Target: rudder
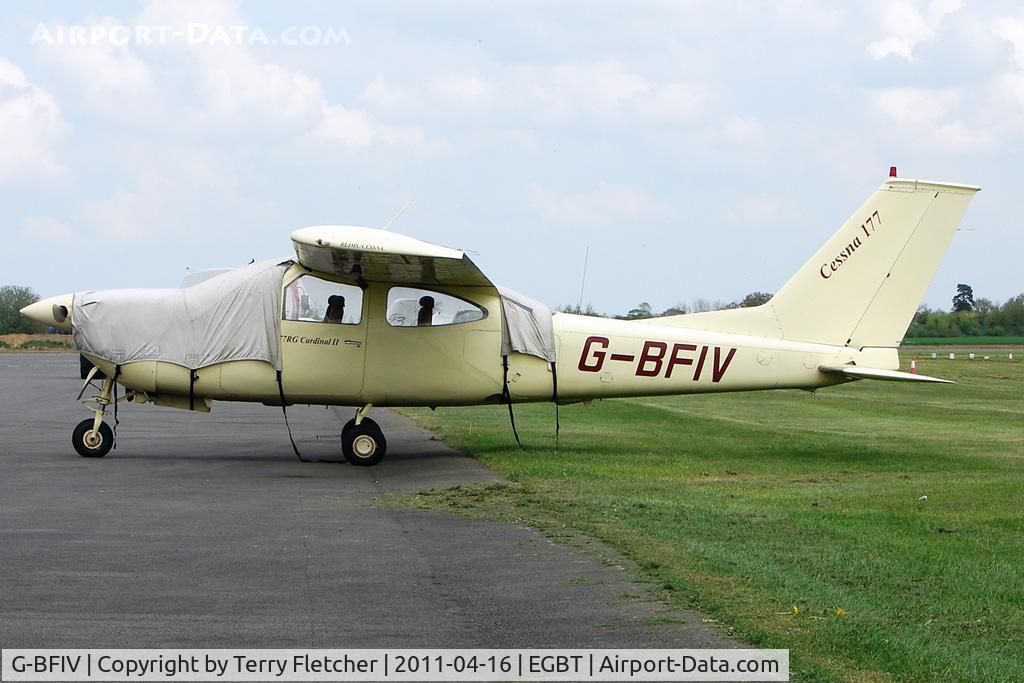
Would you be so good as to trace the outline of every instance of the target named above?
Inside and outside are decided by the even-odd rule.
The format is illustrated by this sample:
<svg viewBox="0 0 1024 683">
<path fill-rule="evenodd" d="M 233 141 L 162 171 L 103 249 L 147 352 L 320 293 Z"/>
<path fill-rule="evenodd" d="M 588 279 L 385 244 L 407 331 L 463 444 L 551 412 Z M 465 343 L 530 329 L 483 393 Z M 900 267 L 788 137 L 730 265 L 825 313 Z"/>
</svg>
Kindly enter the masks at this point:
<svg viewBox="0 0 1024 683">
<path fill-rule="evenodd" d="M 859 348 L 872 347 L 898 347 L 972 198 L 980 188 L 972 186 L 893 178 L 884 183 L 764 306 L 657 319 L 662 324 Z"/>
<path fill-rule="evenodd" d="M 890 178 L 780 290 L 769 303 L 778 319 L 783 338 L 855 347 L 897 347 L 905 334 L 972 197 L 979 188 L 969 186 Z"/>
</svg>

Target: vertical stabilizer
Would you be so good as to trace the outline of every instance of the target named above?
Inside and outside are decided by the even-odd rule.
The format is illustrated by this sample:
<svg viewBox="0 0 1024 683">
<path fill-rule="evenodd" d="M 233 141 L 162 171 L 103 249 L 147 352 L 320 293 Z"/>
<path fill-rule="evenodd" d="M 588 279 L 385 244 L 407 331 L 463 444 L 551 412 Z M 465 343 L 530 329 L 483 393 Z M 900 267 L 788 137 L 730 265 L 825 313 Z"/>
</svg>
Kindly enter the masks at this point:
<svg viewBox="0 0 1024 683">
<path fill-rule="evenodd" d="M 784 339 L 856 347 L 898 347 L 974 194 L 981 188 L 973 186 L 893 178 L 883 184 L 764 306 L 658 319 L 659 323 L 719 331 L 780 337 Z"/>
</svg>

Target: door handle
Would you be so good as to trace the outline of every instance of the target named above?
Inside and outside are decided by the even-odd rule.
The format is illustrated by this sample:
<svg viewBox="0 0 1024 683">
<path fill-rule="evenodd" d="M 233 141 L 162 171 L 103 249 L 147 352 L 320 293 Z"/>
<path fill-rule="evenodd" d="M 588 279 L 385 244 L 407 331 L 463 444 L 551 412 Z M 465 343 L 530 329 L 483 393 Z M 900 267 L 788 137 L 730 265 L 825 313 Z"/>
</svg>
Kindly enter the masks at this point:
<svg viewBox="0 0 1024 683">
<path fill-rule="evenodd" d="M 361 347 L 362 342 L 358 340 L 345 340 L 344 344 L 349 345 L 355 346 L 357 347 Z"/>
</svg>

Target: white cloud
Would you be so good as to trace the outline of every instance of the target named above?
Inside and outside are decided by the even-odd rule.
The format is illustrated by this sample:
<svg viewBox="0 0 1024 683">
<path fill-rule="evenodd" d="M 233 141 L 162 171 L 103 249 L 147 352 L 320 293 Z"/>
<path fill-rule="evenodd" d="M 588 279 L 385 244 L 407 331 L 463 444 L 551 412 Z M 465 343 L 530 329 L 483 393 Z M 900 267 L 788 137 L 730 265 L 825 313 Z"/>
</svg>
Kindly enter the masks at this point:
<svg viewBox="0 0 1024 683">
<path fill-rule="evenodd" d="M 473 108 L 483 106 L 493 101 L 492 83 L 483 78 L 471 74 L 458 73 L 444 75 L 434 80 L 433 87 L 438 96 L 462 108 Z"/>
<path fill-rule="evenodd" d="M 693 82 L 675 82 L 660 86 L 651 84 L 636 100 L 635 109 L 642 118 L 670 123 L 687 121 L 695 118 L 704 112 L 708 104 L 709 94 L 703 85 Z"/>
<path fill-rule="evenodd" d="M 217 126 L 246 131 L 308 129 L 321 117 L 327 101 L 320 83 L 302 72 L 259 59 L 244 43 L 214 44 L 167 40 L 144 45 L 114 41 L 112 27 L 157 27 L 164 33 L 185 36 L 193 26 L 223 27 L 248 26 L 236 2 L 212 0 L 208 2 L 150 0 L 137 18 L 125 20 L 111 17 L 89 18 L 85 23 L 109 39 L 77 42 L 39 41 L 35 46 L 37 56 L 67 78 L 70 86 L 80 92 L 89 108 L 115 119 L 156 121 L 160 125 L 196 124 L 200 126 Z M 46 24 L 50 36 L 58 35 L 65 22 L 57 18 Z"/>
<path fill-rule="evenodd" d="M 374 80 L 356 96 L 357 100 L 385 111 L 410 111 L 417 104 L 416 100 L 419 94 L 410 88 L 397 87 L 387 82 L 382 75 L 378 74 Z"/>
<path fill-rule="evenodd" d="M 220 158 L 208 151 L 194 148 L 168 149 L 164 147 L 149 148 L 141 146 L 126 152 L 120 160 L 127 169 L 132 180 L 131 184 L 120 187 L 105 197 L 85 200 L 77 212 L 104 236 L 121 240 L 139 242 L 165 241 L 169 239 L 187 241 L 192 235 L 210 225 L 212 216 L 220 215 L 219 209 L 225 209 L 238 216 L 246 209 L 237 196 L 237 180 L 230 160 Z"/>
<path fill-rule="evenodd" d="M 545 116 L 552 118 L 572 118 L 583 116 L 602 118 L 633 115 L 645 120 L 672 122 L 683 122 L 699 116 L 706 111 L 710 98 L 709 88 L 695 81 L 678 81 L 659 84 L 633 71 L 618 61 L 600 61 L 591 63 L 565 64 L 552 67 L 531 67 L 518 70 L 519 84 L 514 84 L 510 94 L 515 97 L 524 97 Z"/>
<path fill-rule="evenodd" d="M 994 79 L 994 87 L 996 92 L 1001 98 L 1014 104 L 1019 107 L 1024 108 L 1024 73 L 1018 72 L 1011 72 L 1002 74 Z M 1019 121 L 1019 115 L 1014 117 L 1015 121 Z"/>
<path fill-rule="evenodd" d="M 783 18 L 798 25 L 806 26 L 817 32 L 830 31 L 841 28 L 846 18 L 846 12 L 845 8 L 820 3 L 813 0 L 780 0 L 769 5 Z"/>
<path fill-rule="evenodd" d="M 447 146 L 442 138 L 428 137 L 420 127 L 390 125 L 379 122 L 367 112 L 359 109 L 348 108 L 342 105 L 333 105 L 326 108 L 318 124 L 306 137 L 309 142 L 335 144 L 353 151 L 362 151 L 374 146 L 388 146 L 409 149 L 438 151 Z"/>
<path fill-rule="evenodd" d="M 115 45 L 107 40 L 75 44 L 41 42 L 36 43 L 35 49 L 42 61 L 54 67 L 67 78 L 72 86 L 83 93 L 86 104 L 95 110 L 116 118 L 129 118 L 153 114 L 157 109 L 153 79 L 148 65 L 125 45 Z M 108 29 L 122 24 L 114 18 L 107 17 L 90 22 Z M 52 36 L 58 34 L 58 21 L 51 21 L 47 29 Z"/>
<path fill-rule="evenodd" d="M 543 66 L 516 64 L 490 67 L 486 73 L 451 72 L 427 78 L 415 85 L 405 86 L 388 82 L 380 75 L 357 96 L 358 101 L 379 111 L 395 115 L 428 112 L 441 116 L 461 115 L 475 117 L 483 113 L 501 116 L 559 121 L 587 118 L 605 119 L 631 117 L 650 122 L 686 122 L 706 113 L 712 98 L 710 89 L 699 81 L 683 80 L 660 83 L 643 76 L 616 59 L 591 62 L 565 63 Z"/>
<path fill-rule="evenodd" d="M 200 123 L 224 126 L 243 131 L 304 132 L 317 123 L 327 106 L 326 97 L 320 82 L 301 71 L 260 59 L 250 47 L 242 42 L 210 43 L 173 43 L 155 48 L 163 59 L 176 57 L 179 62 L 178 71 L 190 64 L 196 75 L 193 94 L 197 101 L 192 108 Z M 239 3 L 232 0 L 173 2 L 169 0 L 150 0 L 137 20 L 142 25 L 167 26 L 184 36 L 193 26 L 219 27 L 250 26 L 241 12 Z"/>
<path fill-rule="evenodd" d="M 776 223 L 783 219 L 786 215 L 791 215 L 797 208 L 791 200 L 775 196 L 763 194 L 745 196 L 728 208 L 722 211 L 722 218 L 731 223 L 754 226 Z"/>
<path fill-rule="evenodd" d="M 79 235 L 69 226 L 65 222 L 55 218 L 46 216 L 28 216 L 23 220 L 22 227 L 23 235 L 36 243 L 45 242 L 46 248 L 55 244 L 59 246 L 72 246 L 80 243 Z"/>
<path fill-rule="evenodd" d="M 174 209 L 167 187 L 156 185 L 144 180 L 141 187 L 130 190 L 120 190 L 103 199 L 89 200 L 83 203 L 81 212 L 85 219 L 94 224 L 104 236 L 114 238 L 120 241 L 142 241 L 152 238 L 163 226 L 159 224 L 167 218 Z"/>
<path fill-rule="evenodd" d="M 890 55 L 901 57 L 909 61 L 913 59 L 913 51 L 919 44 L 931 41 L 936 37 L 943 19 L 962 8 L 962 0 L 931 0 L 922 11 L 913 0 L 885 0 L 879 6 L 881 28 L 887 34 L 884 38 L 870 43 L 866 46 L 868 52 L 875 60 L 881 60 Z"/>
<path fill-rule="evenodd" d="M 722 137 L 728 142 L 739 145 L 759 142 L 763 139 L 764 128 L 759 119 L 753 116 L 734 116 L 728 118 L 721 126 Z"/>
<path fill-rule="evenodd" d="M 575 117 L 583 114 L 601 117 L 619 114 L 625 105 L 648 92 L 652 86 L 645 78 L 628 70 L 620 63 L 613 61 L 603 61 L 594 63 L 564 64 L 548 67 L 532 67 L 518 69 L 521 82 L 516 85 L 516 95 L 526 95 L 539 105 L 543 113 L 554 118 Z"/>
<path fill-rule="evenodd" d="M 867 91 L 873 109 L 894 126 L 897 132 L 921 146 L 933 148 L 939 151 L 970 151 L 989 146 L 993 141 L 992 135 L 986 131 L 974 128 L 963 122 L 957 115 L 962 95 L 958 87 L 932 89 L 926 88 L 886 88 Z"/>
<path fill-rule="evenodd" d="M 996 21 L 992 31 L 995 36 L 1009 42 L 1013 45 L 1014 53 L 1014 60 L 1019 68 L 1024 69 L 1024 19 L 1008 17 L 1002 17 Z"/>
<path fill-rule="evenodd" d="M 547 223 L 586 227 L 604 227 L 613 226 L 628 228 L 630 223 L 667 219 L 675 214 L 675 207 L 670 202 L 652 197 L 642 188 L 635 185 L 600 182 L 593 191 L 576 193 L 565 193 L 536 184 L 531 185 L 528 198 L 529 204 Z"/>
<path fill-rule="evenodd" d="M 900 126 L 909 126 L 926 121 L 934 121 L 948 117 L 961 99 L 960 89 L 951 87 L 940 89 L 914 88 L 887 88 L 870 91 L 874 108 Z"/>
<path fill-rule="evenodd" d="M 204 24 L 212 26 L 227 26 L 240 25 L 240 8 L 241 4 L 239 0 L 149 0 L 140 15 L 139 23 L 149 25 L 182 27 L 188 23 Z"/>
<path fill-rule="evenodd" d="M 36 178 L 51 179 L 62 175 L 65 169 L 58 162 L 54 153 L 54 146 L 68 128 L 54 99 L 47 91 L 31 82 L 23 71 L 11 62 L 0 58 L 0 150 L 0 184 L 23 178 Z"/>
<path fill-rule="evenodd" d="M 190 60 L 197 72 L 195 91 L 197 105 L 193 108 L 200 123 L 249 134 L 275 133 L 285 143 L 296 141 L 307 148 L 309 142 L 330 143 L 352 150 L 362 150 L 376 145 L 435 149 L 441 144 L 416 127 L 391 125 L 380 121 L 367 111 L 330 101 L 320 81 L 302 70 L 291 68 L 260 58 L 253 49 L 241 42 L 227 44 L 195 44 L 178 47 L 185 59 Z M 250 26 L 241 12 L 241 4 L 234 0 L 194 0 L 182 2 L 167 0 L 151 0 L 141 14 L 140 23 L 174 27 L 177 31 L 187 32 L 189 25 L 203 24 L 213 27 Z M 451 97 L 461 84 L 449 84 L 447 94 Z"/>
<path fill-rule="evenodd" d="M 197 54 L 202 65 L 203 89 L 209 114 L 217 121 L 243 124 L 248 127 L 256 125 L 292 127 L 299 130 L 307 129 L 323 116 L 326 106 L 326 98 L 319 82 L 298 71 L 287 69 L 276 64 L 260 61 L 244 48 L 231 46 L 211 46 Z"/>
</svg>

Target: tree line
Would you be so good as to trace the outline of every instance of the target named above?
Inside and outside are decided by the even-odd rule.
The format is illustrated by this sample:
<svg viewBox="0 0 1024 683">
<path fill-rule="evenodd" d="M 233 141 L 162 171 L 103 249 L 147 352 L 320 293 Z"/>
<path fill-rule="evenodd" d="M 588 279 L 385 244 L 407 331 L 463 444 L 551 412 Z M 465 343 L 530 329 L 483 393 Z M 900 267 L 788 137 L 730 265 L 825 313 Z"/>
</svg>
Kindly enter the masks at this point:
<svg viewBox="0 0 1024 683">
<path fill-rule="evenodd" d="M 20 309 L 39 300 L 39 296 L 29 287 L 13 285 L 0 286 L 0 334 L 24 333 L 28 334 L 46 332 L 46 327 L 19 314 Z"/>
<path fill-rule="evenodd" d="M 559 312 L 627 320 L 642 319 L 684 314 L 706 312 L 718 310 L 758 306 L 767 302 L 773 296 L 768 292 L 754 291 L 737 301 L 727 302 L 700 297 L 694 299 L 689 303 L 681 301 L 660 312 L 655 312 L 649 303 L 643 302 L 636 307 L 622 314 L 609 314 L 597 312 L 589 302 L 586 307 L 572 304 L 564 305 L 558 307 Z"/>
<path fill-rule="evenodd" d="M 920 306 L 907 333 L 906 338 L 978 336 L 1024 336 L 1024 293 L 1015 296 L 1000 304 L 983 297 L 975 298 L 971 287 L 966 284 L 958 284 L 957 291 L 952 300 L 952 309 L 948 311 Z"/>
<path fill-rule="evenodd" d="M 934 309 L 924 305 L 919 308 L 906 334 L 906 338 L 980 336 L 1024 336 L 1024 292 L 1000 304 L 983 297 L 974 298 L 973 287 L 962 283 L 957 285 L 956 294 L 952 297 L 950 310 Z M 599 313 L 589 304 L 585 307 L 574 305 L 559 306 L 558 310 L 562 312 L 630 320 L 762 305 L 772 298 L 770 293 L 755 291 L 736 301 L 727 303 L 722 301 L 698 298 L 689 303 L 680 302 L 658 313 L 648 303 L 644 302 L 624 313 L 616 314 Z"/>
</svg>

